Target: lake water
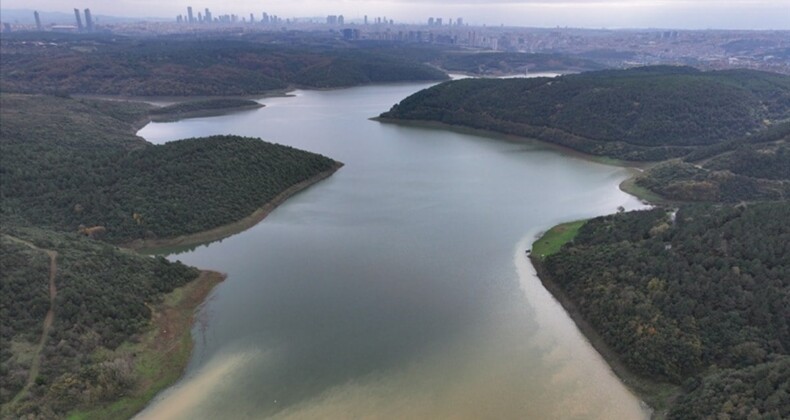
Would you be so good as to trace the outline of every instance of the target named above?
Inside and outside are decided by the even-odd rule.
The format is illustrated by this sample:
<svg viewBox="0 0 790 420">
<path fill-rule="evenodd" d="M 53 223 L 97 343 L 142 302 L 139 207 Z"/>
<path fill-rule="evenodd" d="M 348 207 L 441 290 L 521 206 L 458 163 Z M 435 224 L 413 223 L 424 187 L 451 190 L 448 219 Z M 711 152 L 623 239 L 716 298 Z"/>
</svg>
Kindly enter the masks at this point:
<svg viewBox="0 0 790 420">
<path fill-rule="evenodd" d="M 539 232 L 561 222 L 642 207 L 639 201 L 617 189 L 629 171 L 583 160 L 539 144 L 424 128 L 404 127 L 367 120 L 427 84 L 403 84 L 328 91 L 296 91 L 294 97 L 261 99 L 266 108 L 218 117 L 149 124 L 139 134 L 153 143 L 214 134 L 253 136 L 326 155 L 347 164 L 335 175 L 288 200 L 257 226 L 224 240 L 171 254 L 169 258 L 229 274 L 201 309 L 193 332 L 196 346 L 188 369 L 182 381 L 163 393 L 139 416 L 143 418 L 217 419 L 222 418 L 282 418 L 621 419 L 644 418 L 649 414 L 619 381 L 537 279 L 524 253 Z"/>
</svg>

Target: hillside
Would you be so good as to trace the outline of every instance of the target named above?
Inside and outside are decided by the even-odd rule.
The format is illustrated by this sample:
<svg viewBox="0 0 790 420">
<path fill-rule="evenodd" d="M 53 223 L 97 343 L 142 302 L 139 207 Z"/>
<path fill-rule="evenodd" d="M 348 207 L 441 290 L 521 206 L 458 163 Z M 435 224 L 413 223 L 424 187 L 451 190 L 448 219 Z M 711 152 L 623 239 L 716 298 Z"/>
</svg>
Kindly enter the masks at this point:
<svg viewBox="0 0 790 420">
<path fill-rule="evenodd" d="M 326 157 L 251 138 L 224 136 L 182 140 L 155 146 L 134 135 L 135 125 L 160 110 L 149 105 L 116 101 L 76 100 L 60 96 L 0 94 L 0 223 L 0 342 L 0 418 L 64 418 L 70 413 L 89 418 L 121 418 L 133 416 L 157 392 L 179 378 L 188 360 L 191 344 L 192 314 L 222 276 L 116 248 L 104 241 L 123 244 L 140 239 L 162 239 L 204 231 L 242 220 L 263 206 L 284 198 L 282 194 L 332 173 L 340 164 Z M 164 112 L 190 112 L 225 106 L 249 106 L 248 101 L 222 100 L 175 105 Z"/>
<path fill-rule="evenodd" d="M 635 161 L 657 161 L 684 156 L 701 147 L 739 138 L 763 129 L 776 122 L 790 118 L 790 77 L 774 74 L 743 70 L 712 72 L 702 72 L 686 67 L 646 67 L 626 70 L 610 70 L 547 78 L 492 80 L 488 79 L 467 79 L 444 83 L 417 93 L 403 100 L 381 115 L 382 120 L 437 122 L 535 138 L 568 147 L 588 154 Z"/>
<path fill-rule="evenodd" d="M 764 418 L 787 418 L 790 413 L 790 307 L 786 304 L 790 297 L 790 203 L 785 201 L 733 207 L 716 205 L 684 206 L 676 213 L 663 209 L 626 213 L 592 219 L 580 228 L 576 237 L 559 252 L 544 259 L 532 259 L 541 269 L 542 279 L 556 284 L 576 306 L 584 317 L 631 370 L 651 380 L 663 380 L 684 386 L 681 396 L 669 412 L 669 418 L 715 418 L 727 415 L 736 418 L 758 415 Z"/>
<path fill-rule="evenodd" d="M 108 38 L 73 36 L 61 34 L 12 35 L 3 36 L 0 45 L 4 65 L 0 69 L 0 89 L 4 92 L 126 95 L 133 96 L 235 96 L 265 93 L 294 86 L 317 88 L 341 87 L 372 83 L 424 80 L 444 80 L 448 77 L 442 72 L 420 63 L 379 54 L 361 49 L 335 45 L 317 46 L 302 44 L 288 45 L 277 42 L 259 42 L 252 38 L 231 40 L 214 38 L 200 39 L 189 37 L 161 37 L 152 39 Z"/>
<path fill-rule="evenodd" d="M 635 180 L 637 185 L 652 191 L 669 200 L 682 201 L 733 202 L 761 200 L 786 200 L 790 198 L 790 130 L 790 122 L 784 122 L 750 136 L 698 149 L 682 159 L 666 162 L 649 169 Z"/>
<path fill-rule="evenodd" d="M 67 412 L 79 407 L 95 407 L 136 393 L 161 374 L 178 374 L 180 361 L 158 360 L 167 354 L 151 354 L 149 348 L 153 343 L 147 338 L 152 332 L 152 310 L 161 304 L 166 294 L 196 279 L 200 271 L 165 259 L 137 255 L 73 234 L 60 234 L 35 228 L 20 228 L 4 223 L 0 231 L 0 296 L 0 341 L 0 415 L 4 418 L 23 418 L 26 414 L 42 418 L 63 418 Z"/>
<path fill-rule="evenodd" d="M 28 224 L 66 232 L 76 232 L 82 227 L 100 227 L 102 239 L 121 244 L 137 239 L 165 238 L 208 230 L 246 217 L 281 192 L 322 172 L 335 170 L 337 163 L 325 157 L 249 138 L 222 136 L 178 141 L 159 146 L 152 145 L 135 136 L 131 130 L 131 124 L 114 117 L 124 105 L 116 102 L 106 109 L 93 101 L 81 101 L 64 98 L 3 94 L 0 112 L 3 123 L 0 129 L 0 171 L 3 175 L 0 209 L 4 218 L 15 218 Z"/>
</svg>

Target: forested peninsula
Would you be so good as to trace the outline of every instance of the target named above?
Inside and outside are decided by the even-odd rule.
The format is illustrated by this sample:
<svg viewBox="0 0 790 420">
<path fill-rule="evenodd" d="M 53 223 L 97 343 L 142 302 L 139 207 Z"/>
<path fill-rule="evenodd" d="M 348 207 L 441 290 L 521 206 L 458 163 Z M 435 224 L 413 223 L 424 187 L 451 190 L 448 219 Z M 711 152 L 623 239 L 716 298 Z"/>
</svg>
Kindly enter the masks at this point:
<svg viewBox="0 0 790 420">
<path fill-rule="evenodd" d="M 50 96 L 1 93 L 0 98 L 0 175 L 0 339 L 4 344 L 0 353 L 0 416 L 14 418 L 24 417 L 59 418 L 74 414 L 83 418 L 128 418 L 143 407 L 154 394 L 179 378 L 190 354 L 193 311 L 223 276 L 157 258 L 142 256 L 115 245 L 160 243 L 174 237 L 206 240 L 200 233 L 213 230 L 212 240 L 233 233 L 223 228 L 256 214 L 258 219 L 288 196 L 336 171 L 341 164 L 326 157 L 255 139 L 235 136 L 217 136 L 153 145 L 134 135 L 135 127 L 158 109 L 146 104 Z M 206 108 L 206 104 L 176 106 L 170 109 Z"/>
<path fill-rule="evenodd" d="M 601 157 L 654 163 L 629 182 L 630 188 L 660 199 L 652 210 L 622 213 L 558 226 L 536 240 L 529 255 L 544 285 L 552 292 L 625 382 L 652 406 L 656 418 L 755 418 L 778 419 L 790 417 L 790 172 L 790 77 L 750 71 L 703 72 L 683 67 L 652 67 L 533 79 L 487 80 L 471 79 L 445 83 L 412 95 L 380 117 L 385 121 L 424 121 L 476 128 L 538 139 Z"/>
<path fill-rule="evenodd" d="M 699 148 L 748 136 L 790 118 L 790 76 L 746 70 L 706 72 L 687 67 L 656 66 L 623 70 L 607 70 L 560 76 L 555 78 L 469 79 L 447 82 L 418 92 L 402 101 L 380 116 L 381 120 L 401 122 L 417 121 L 442 123 L 533 138 L 567 147 L 592 155 L 631 161 L 659 161 L 687 156 Z"/>
</svg>

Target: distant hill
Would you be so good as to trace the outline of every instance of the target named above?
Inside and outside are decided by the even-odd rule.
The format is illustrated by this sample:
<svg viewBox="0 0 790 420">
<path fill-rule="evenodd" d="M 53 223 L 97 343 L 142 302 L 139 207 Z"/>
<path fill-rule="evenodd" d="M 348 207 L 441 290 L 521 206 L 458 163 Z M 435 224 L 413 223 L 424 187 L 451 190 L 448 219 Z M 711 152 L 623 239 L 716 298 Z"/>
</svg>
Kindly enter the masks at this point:
<svg viewBox="0 0 790 420">
<path fill-rule="evenodd" d="M 559 54 L 515 53 L 495 52 L 497 53 L 446 53 L 440 64 L 444 70 L 482 75 L 495 75 L 524 74 L 528 72 L 563 71 L 579 71 L 600 70 L 606 67 L 594 61 Z"/>
<path fill-rule="evenodd" d="M 215 38 L 196 39 L 192 37 L 178 36 L 147 39 L 49 33 L 14 33 L 3 36 L 1 47 L 3 65 L 0 69 L 0 89 L 4 92 L 62 94 L 98 94 L 144 96 L 234 96 L 260 94 L 295 86 L 314 88 L 326 88 L 385 82 L 445 80 L 449 76 L 434 68 L 414 61 L 378 54 L 358 48 L 334 45 L 302 45 L 297 41 L 287 44 L 257 42 L 255 38 L 234 40 Z"/>
<path fill-rule="evenodd" d="M 589 154 L 626 160 L 655 161 L 684 156 L 700 147 L 735 139 L 763 129 L 775 122 L 790 118 L 790 77 L 776 74 L 745 70 L 703 72 L 687 67 L 656 66 L 623 70 L 607 70 L 548 78 L 494 80 L 468 79 L 445 83 L 419 92 L 405 99 L 380 116 L 384 119 L 438 122 L 536 138 L 569 147 Z"/>
</svg>

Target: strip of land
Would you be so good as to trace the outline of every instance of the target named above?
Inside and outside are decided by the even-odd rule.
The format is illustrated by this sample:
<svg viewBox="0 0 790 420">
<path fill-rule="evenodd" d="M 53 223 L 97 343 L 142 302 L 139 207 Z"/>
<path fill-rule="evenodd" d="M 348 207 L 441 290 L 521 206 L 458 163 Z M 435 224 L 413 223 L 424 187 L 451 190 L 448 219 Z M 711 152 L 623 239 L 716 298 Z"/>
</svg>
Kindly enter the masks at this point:
<svg viewBox="0 0 790 420">
<path fill-rule="evenodd" d="M 341 168 L 343 164 L 338 162 L 335 166 L 328 170 L 317 174 L 306 180 L 296 184 L 281 192 L 271 200 L 248 216 L 235 222 L 198 233 L 171 238 L 142 240 L 136 240 L 123 245 L 122 247 L 139 251 L 153 252 L 158 249 L 175 247 L 192 246 L 217 241 L 237 233 L 247 230 L 260 222 L 276 208 L 294 195 L 327 178 Z"/>
</svg>

